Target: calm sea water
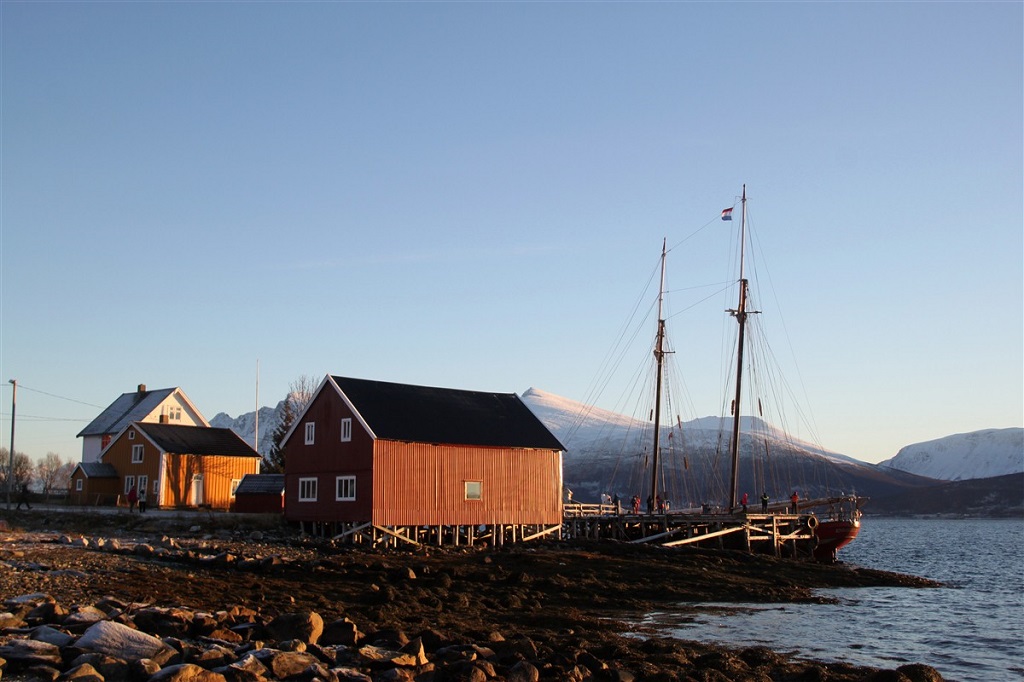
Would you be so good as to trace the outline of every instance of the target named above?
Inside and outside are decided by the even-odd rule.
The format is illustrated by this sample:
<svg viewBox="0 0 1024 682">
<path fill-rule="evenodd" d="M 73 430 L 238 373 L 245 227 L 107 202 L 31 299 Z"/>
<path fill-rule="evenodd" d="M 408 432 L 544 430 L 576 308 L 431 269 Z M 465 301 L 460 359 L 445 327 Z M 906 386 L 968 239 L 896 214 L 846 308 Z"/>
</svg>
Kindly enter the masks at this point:
<svg viewBox="0 0 1024 682">
<path fill-rule="evenodd" d="M 892 668 L 908 663 L 924 663 L 938 669 L 947 680 L 968 681 L 1024 680 L 1024 519 L 996 520 L 887 519 L 866 517 L 857 541 L 840 551 L 840 560 L 850 564 L 928 577 L 943 582 L 947 587 L 932 589 L 890 588 L 853 588 L 819 591 L 838 599 L 840 604 L 814 605 L 703 604 L 676 614 L 651 614 L 646 622 L 659 624 L 677 638 L 742 646 L 761 645 L 811 659 Z"/>
</svg>

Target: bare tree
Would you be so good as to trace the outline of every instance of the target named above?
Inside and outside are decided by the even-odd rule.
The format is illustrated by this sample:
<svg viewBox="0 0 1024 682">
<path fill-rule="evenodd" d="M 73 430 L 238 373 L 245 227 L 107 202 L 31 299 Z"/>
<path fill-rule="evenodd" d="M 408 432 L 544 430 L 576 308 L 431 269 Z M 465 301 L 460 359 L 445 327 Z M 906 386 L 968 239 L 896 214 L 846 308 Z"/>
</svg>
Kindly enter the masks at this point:
<svg viewBox="0 0 1024 682">
<path fill-rule="evenodd" d="M 23 453 L 15 451 L 13 462 L 13 484 L 12 489 L 18 489 L 23 485 L 31 484 L 33 477 L 33 464 L 29 457 Z M 8 470 L 10 462 L 8 448 L 0 447 L 0 490 L 6 491 L 7 487 L 8 474 Z"/>
<path fill-rule="evenodd" d="M 58 453 L 48 452 L 44 458 L 37 462 L 35 470 L 37 478 L 42 486 L 42 492 L 48 495 L 55 491 L 64 491 L 70 488 L 70 480 L 74 465 L 70 462 L 64 462 Z"/>
<path fill-rule="evenodd" d="M 313 377 L 304 374 L 291 382 L 287 399 L 293 415 L 296 417 L 302 412 L 311 400 L 319 383 Z"/>
<path fill-rule="evenodd" d="M 318 385 L 310 375 L 303 375 L 290 383 L 288 395 L 280 407 L 280 421 L 272 436 L 273 444 L 269 452 L 264 458 L 261 469 L 262 473 L 283 473 L 285 464 L 284 439 L 295 421 L 311 400 Z"/>
</svg>

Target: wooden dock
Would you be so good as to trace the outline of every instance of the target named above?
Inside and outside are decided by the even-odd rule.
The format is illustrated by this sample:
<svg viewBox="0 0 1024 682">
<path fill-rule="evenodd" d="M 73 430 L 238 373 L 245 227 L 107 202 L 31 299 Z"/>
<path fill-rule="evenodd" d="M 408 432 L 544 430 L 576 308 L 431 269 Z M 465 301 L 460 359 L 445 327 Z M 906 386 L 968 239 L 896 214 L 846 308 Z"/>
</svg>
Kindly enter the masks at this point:
<svg viewBox="0 0 1024 682">
<path fill-rule="evenodd" d="M 492 524 L 428 526 L 382 526 L 370 523 L 301 524 L 302 530 L 318 536 L 332 537 L 336 542 L 382 548 L 404 546 L 496 546 L 542 539 L 572 540 L 584 539 L 656 544 L 665 547 L 697 547 L 719 549 L 732 549 L 781 557 L 811 558 L 817 541 L 814 531 L 818 520 L 813 514 L 769 513 L 691 513 L 680 511 L 649 514 L 636 514 L 615 505 L 567 503 L 563 507 L 563 524 L 546 525 Z"/>
<path fill-rule="evenodd" d="M 689 546 L 719 549 L 732 549 L 756 553 L 771 554 L 778 557 L 812 558 L 817 541 L 814 530 L 819 520 L 812 514 L 770 513 L 701 513 L 673 512 L 649 514 L 628 512 L 614 505 L 572 504 L 564 505 L 563 535 L 567 538 L 609 539 L 635 543 L 651 543 L 666 547 L 682 547 Z"/>
</svg>

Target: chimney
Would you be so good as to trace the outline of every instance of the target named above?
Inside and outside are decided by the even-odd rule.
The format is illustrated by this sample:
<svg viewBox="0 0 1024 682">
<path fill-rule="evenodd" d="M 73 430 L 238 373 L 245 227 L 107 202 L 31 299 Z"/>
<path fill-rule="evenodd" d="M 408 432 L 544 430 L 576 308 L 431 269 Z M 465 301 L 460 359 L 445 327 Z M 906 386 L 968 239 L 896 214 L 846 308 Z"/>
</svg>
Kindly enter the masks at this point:
<svg viewBox="0 0 1024 682">
<path fill-rule="evenodd" d="M 162 424 L 167 424 L 168 422 L 168 415 L 166 414 L 161 414 L 159 417 L 159 423 Z"/>
<path fill-rule="evenodd" d="M 145 384 L 139 384 L 138 387 L 138 393 L 142 393 L 146 392 L 147 389 Z"/>
</svg>

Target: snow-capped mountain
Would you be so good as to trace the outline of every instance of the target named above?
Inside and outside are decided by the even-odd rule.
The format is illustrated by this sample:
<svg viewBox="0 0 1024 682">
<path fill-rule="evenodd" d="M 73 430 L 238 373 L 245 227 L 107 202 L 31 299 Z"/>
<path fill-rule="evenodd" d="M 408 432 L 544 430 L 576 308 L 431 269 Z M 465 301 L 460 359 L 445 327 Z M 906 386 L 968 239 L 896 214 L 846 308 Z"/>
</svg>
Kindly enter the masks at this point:
<svg viewBox="0 0 1024 682">
<path fill-rule="evenodd" d="M 990 429 L 953 435 L 925 442 L 905 446 L 892 458 L 879 463 L 879 467 L 899 470 L 937 479 L 953 481 L 991 477 L 1024 472 L 1024 428 L 1006 428 L 1002 429 Z"/>
<path fill-rule="evenodd" d="M 210 426 L 220 428 L 229 428 L 251 445 L 254 444 L 256 432 L 256 411 L 241 414 L 236 419 L 223 412 L 216 415 L 210 420 Z M 270 452 L 272 445 L 272 435 L 280 423 L 285 401 L 280 401 L 276 407 L 260 407 L 259 412 L 259 427 L 258 452 L 265 456 Z"/>
<path fill-rule="evenodd" d="M 587 406 L 582 403 L 531 387 L 521 397 L 523 401 L 568 449 L 590 452 L 608 447 L 638 446 L 649 427 L 646 423 L 633 418 L 598 408 Z M 865 463 L 848 456 L 827 450 L 811 443 L 797 439 L 757 417 L 740 417 L 741 434 L 755 433 L 762 437 L 796 446 L 810 454 L 844 463 L 861 465 Z M 733 420 L 720 417 L 703 417 L 682 423 L 681 428 L 688 447 L 704 448 L 717 447 L 722 433 L 731 431 Z M 663 426 L 666 436 L 670 429 Z"/>
<path fill-rule="evenodd" d="M 531 387 L 520 397 L 565 446 L 564 479 L 578 500 L 596 500 L 602 492 L 627 498 L 649 488 L 651 431 L 650 423 L 587 405 Z M 880 476 L 874 466 L 794 438 L 757 417 L 741 418 L 739 490 L 758 497 L 764 492 L 775 500 L 787 498 L 795 488 L 803 497 L 820 497 L 847 492 L 889 491 L 905 484 L 889 475 Z M 731 420 L 712 416 L 662 428 L 660 469 L 665 492 L 680 507 L 727 503 L 731 464 L 728 449 L 732 426 Z"/>
</svg>

